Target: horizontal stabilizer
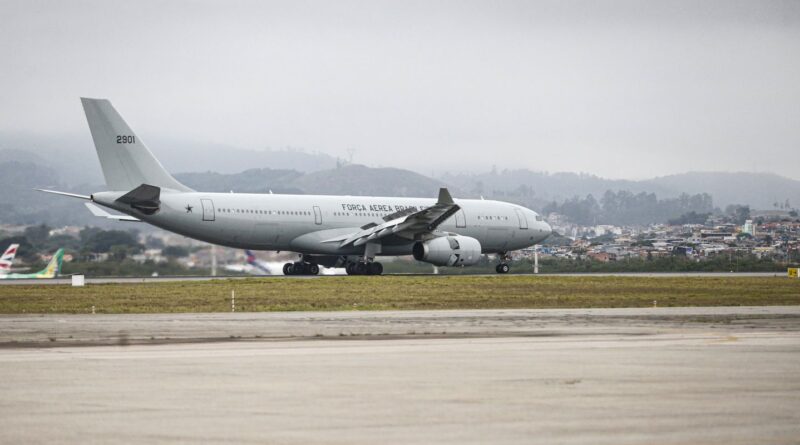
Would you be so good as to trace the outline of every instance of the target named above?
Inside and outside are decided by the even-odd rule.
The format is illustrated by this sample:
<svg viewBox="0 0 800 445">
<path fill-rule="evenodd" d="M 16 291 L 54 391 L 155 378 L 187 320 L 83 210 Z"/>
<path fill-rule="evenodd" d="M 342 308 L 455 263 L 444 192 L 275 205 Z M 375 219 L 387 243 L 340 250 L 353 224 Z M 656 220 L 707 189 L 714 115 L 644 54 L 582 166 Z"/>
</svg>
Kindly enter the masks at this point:
<svg viewBox="0 0 800 445">
<path fill-rule="evenodd" d="M 85 203 L 85 205 L 94 216 L 101 217 L 108 219 L 122 221 L 128 221 L 139 222 L 140 220 L 132 216 L 126 215 L 111 214 L 98 206 L 92 203 Z"/>
<path fill-rule="evenodd" d="M 57 191 L 42 189 L 36 189 L 34 190 L 52 194 L 53 194 L 65 196 L 82 199 L 88 200 L 92 200 L 90 196 L 71 193 L 65 192 Z"/>
</svg>

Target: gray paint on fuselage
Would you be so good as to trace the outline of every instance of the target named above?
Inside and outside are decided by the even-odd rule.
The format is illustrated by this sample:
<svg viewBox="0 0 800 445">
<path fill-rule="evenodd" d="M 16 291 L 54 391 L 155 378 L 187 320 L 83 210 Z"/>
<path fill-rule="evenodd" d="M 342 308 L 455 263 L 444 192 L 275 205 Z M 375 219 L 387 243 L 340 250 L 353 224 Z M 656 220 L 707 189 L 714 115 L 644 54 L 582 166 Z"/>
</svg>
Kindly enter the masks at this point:
<svg viewBox="0 0 800 445">
<path fill-rule="evenodd" d="M 178 192 L 162 190 L 160 211 L 153 215 L 145 215 L 123 204 L 114 202 L 123 192 L 102 192 L 92 195 L 95 202 L 133 216 L 161 228 L 203 241 L 238 248 L 293 251 L 310 254 L 358 254 L 363 252 L 364 245 L 341 250 L 338 242 L 322 243 L 326 240 L 358 231 L 360 227 L 370 223 L 381 224 L 383 217 L 403 208 L 412 207 L 419 209 L 435 205 L 436 200 L 428 198 L 371 197 L 357 196 Z M 451 217 L 439 226 L 439 230 L 476 238 L 480 242 L 484 253 L 515 250 L 535 245 L 550 234 L 550 228 L 535 212 L 514 204 L 489 200 L 454 199 L 465 215 L 466 227 L 456 227 L 456 217 Z M 413 241 L 395 240 L 384 242 L 381 255 L 410 255 Z M 209 200 L 214 206 L 214 221 L 205 220 L 202 200 Z M 521 210 L 527 221 L 528 229 L 522 229 L 515 209 Z M 314 206 L 320 207 L 321 224 L 316 223 Z"/>
</svg>

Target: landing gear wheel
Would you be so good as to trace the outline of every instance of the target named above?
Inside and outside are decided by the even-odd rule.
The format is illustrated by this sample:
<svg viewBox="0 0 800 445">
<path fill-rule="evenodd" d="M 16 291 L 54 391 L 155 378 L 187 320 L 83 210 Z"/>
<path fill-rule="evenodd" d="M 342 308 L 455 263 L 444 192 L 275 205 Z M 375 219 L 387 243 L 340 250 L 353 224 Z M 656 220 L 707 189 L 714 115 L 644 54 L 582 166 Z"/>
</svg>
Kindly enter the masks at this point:
<svg viewBox="0 0 800 445">
<path fill-rule="evenodd" d="M 353 263 L 347 263 L 347 264 L 345 267 L 346 273 L 349 275 L 355 275 L 355 264 Z"/>
<path fill-rule="evenodd" d="M 293 264 L 291 263 L 285 263 L 283 267 L 283 274 L 286 275 L 292 275 L 294 271 L 293 270 Z"/>
<path fill-rule="evenodd" d="M 511 267 L 507 264 L 503 263 L 496 265 L 496 272 L 500 274 L 505 274 L 509 272 Z"/>
<path fill-rule="evenodd" d="M 381 275 L 383 271 L 383 267 L 381 263 L 377 262 L 367 263 L 367 274 L 370 275 Z"/>
<path fill-rule="evenodd" d="M 357 275 L 365 275 L 368 271 L 367 267 L 367 263 L 359 262 L 354 266 L 354 270 Z"/>
<path fill-rule="evenodd" d="M 318 275 L 319 271 L 319 267 L 317 264 L 311 263 L 308 267 L 308 274 L 313 275 Z"/>
</svg>

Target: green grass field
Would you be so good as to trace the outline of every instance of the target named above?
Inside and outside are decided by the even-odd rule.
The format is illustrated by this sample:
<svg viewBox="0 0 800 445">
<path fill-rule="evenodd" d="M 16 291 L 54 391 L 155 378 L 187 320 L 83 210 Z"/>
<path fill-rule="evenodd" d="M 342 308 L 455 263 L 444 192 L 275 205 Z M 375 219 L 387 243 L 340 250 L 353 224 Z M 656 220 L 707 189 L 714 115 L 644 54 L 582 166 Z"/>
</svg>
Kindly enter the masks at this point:
<svg viewBox="0 0 800 445">
<path fill-rule="evenodd" d="M 652 306 L 654 300 L 663 306 L 800 305 L 800 280 L 774 277 L 666 277 L 662 278 L 626 277 L 489 276 L 411 277 L 384 276 L 380 277 L 328 277 L 317 279 L 293 279 L 271 278 L 193 282 L 172 282 L 149 284 L 91 284 L 81 288 L 74 288 L 67 285 L 24 285 L 0 286 L 0 313 L 8 314 L 31 313 L 90 313 L 93 305 L 99 313 L 224 312 L 230 311 L 231 290 L 235 290 L 237 311 L 319 311 L 352 310 L 548 308 L 631 307 Z"/>
</svg>

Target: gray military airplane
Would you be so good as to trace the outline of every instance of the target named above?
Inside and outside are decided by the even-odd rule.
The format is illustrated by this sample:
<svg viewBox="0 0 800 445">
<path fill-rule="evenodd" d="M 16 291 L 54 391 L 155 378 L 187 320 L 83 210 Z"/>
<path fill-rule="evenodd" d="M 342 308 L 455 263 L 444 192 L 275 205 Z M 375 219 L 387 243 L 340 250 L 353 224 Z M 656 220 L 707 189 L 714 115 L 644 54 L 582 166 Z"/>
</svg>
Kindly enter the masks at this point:
<svg viewBox="0 0 800 445">
<path fill-rule="evenodd" d="M 536 212 L 515 204 L 490 200 L 453 199 L 446 188 L 440 188 L 437 199 L 421 198 L 231 193 L 208 193 L 192 190 L 171 176 L 127 124 L 108 100 L 81 98 L 108 190 L 87 196 L 49 190 L 40 191 L 89 200 L 87 206 L 96 216 L 123 221 L 143 221 L 166 230 L 207 242 L 236 248 L 298 252 L 300 260 L 283 266 L 284 274 L 318 274 L 320 265 L 328 267 L 345 267 L 348 274 L 380 275 L 384 268 L 375 258 L 382 256 L 412 255 L 415 259 L 439 266 L 467 266 L 476 264 L 484 253 L 499 253 L 498 273 L 508 273 L 508 252 L 537 244 L 551 234 L 551 228 Z M 123 213 L 122 215 L 109 213 L 97 205 Z"/>
</svg>

